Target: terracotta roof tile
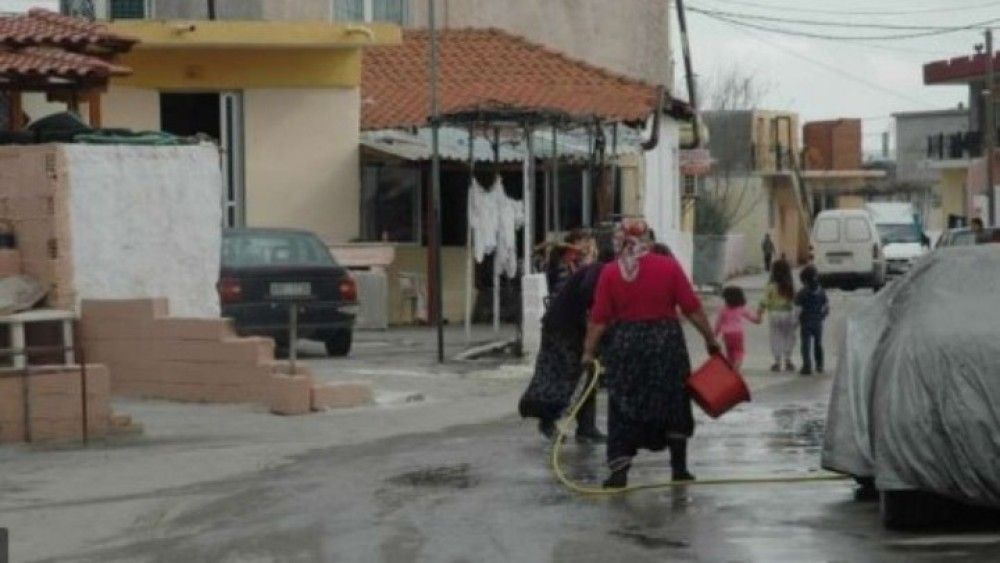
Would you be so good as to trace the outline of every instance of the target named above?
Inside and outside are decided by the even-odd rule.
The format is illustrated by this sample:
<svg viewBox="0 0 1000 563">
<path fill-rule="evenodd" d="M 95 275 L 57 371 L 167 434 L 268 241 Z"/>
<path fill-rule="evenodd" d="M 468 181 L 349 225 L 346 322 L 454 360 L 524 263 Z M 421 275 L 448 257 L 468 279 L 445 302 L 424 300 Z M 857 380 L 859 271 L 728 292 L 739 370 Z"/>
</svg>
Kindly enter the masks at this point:
<svg viewBox="0 0 1000 563">
<path fill-rule="evenodd" d="M 106 78 L 110 76 L 126 75 L 131 72 L 129 68 L 110 63 L 100 58 L 96 57 L 46 48 L 29 47 L 15 51 L 0 51 L 0 77 L 11 79 L 38 77 L 55 77 L 73 79 L 88 77 Z"/>
<path fill-rule="evenodd" d="M 439 32 L 440 107 L 443 114 L 486 108 L 538 109 L 564 113 L 579 118 L 597 117 L 610 121 L 639 122 L 649 116 L 656 109 L 658 88 L 570 58 L 558 52 L 496 29 L 455 29 Z M 362 129 L 370 129 L 421 126 L 429 121 L 429 32 L 420 30 L 404 31 L 403 42 L 398 45 L 373 47 L 365 50 L 363 57 L 362 86 Z"/>
<path fill-rule="evenodd" d="M 37 8 L 29 10 L 27 14 L 0 18 L 0 43 L 12 47 L 37 46 L 41 45 L 58 46 L 73 50 L 87 50 L 95 47 L 115 51 L 126 51 L 139 40 L 111 32 L 103 25 Z"/>
</svg>

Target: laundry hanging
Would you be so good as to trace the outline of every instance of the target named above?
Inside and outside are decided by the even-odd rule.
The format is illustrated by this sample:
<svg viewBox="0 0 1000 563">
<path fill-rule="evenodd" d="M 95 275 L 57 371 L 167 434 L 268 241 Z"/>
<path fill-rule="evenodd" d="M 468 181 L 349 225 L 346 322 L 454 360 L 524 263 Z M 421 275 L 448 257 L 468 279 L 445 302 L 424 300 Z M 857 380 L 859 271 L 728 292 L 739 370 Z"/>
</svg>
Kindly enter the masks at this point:
<svg viewBox="0 0 1000 563">
<path fill-rule="evenodd" d="M 498 271 L 511 278 L 517 275 L 518 268 L 516 231 L 524 226 L 525 216 L 523 202 L 507 196 L 501 178 L 497 177 L 491 189 L 487 190 L 473 180 L 468 193 L 468 218 L 473 236 L 473 250 L 476 261 L 481 263 L 487 254 L 494 253 Z"/>
</svg>

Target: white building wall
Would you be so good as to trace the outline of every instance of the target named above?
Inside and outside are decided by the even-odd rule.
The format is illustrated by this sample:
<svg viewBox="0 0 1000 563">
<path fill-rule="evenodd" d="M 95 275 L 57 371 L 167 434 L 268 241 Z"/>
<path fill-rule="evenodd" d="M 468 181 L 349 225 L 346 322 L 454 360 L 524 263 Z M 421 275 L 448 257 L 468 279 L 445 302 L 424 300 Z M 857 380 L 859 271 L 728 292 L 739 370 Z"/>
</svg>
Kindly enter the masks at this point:
<svg viewBox="0 0 1000 563">
<path fill-rule="evenodd" d="M 644 155 L 644 168 L 643 213 L 646 220 L 655 233 L 658 240 L 668 245 L 687 272 L 691 273 L 693 254 L 693 240 L 691 234 L 681 231 L 682 202 L 681 197 L 681 181 L 679 167 L 679 142 L 680 130 L 678 121 L 665 117 L 660 123 L 659 142 L 655 148 Z"/>
<path fill-rule="evenodd" d="M 183 317 L 217 317 L 220 311 L 216 288 L 221 256 L 221 210 L 219 205 L 222 183 L 216 147 L 209 145 L 164 147 L 124 146 L 59 145 L 65 159 L 70 203 L 70 237 L 73 260 L 73 285 L 78 299 L 127 299 L 165 297 L 169 299 L 172 314 Z"/>
</svg>

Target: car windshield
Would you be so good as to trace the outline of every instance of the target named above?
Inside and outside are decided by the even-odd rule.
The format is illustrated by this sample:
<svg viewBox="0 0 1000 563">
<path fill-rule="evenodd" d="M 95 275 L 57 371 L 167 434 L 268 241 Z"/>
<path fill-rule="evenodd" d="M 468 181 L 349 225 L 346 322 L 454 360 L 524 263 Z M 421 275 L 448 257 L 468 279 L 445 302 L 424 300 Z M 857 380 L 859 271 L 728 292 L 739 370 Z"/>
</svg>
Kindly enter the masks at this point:
<svg viewBox="0 0 1000 563">
<path fill-rule="evenodd" d="M 913 224 L 877 224 L 879 234 L 883 244 L 902 243 L 921 243 L 921 237 L 918 228 Z"/>
<path fill-rule="evenodd" d="M 222 252 L 222 266 L 227 267 L 308 266 L 335 266 L 336 264 L 326 246 L 316 237 L 308 233 L 285 232 L 245 232 L 243 233 L 228 233 L 223 237 Z"/>
</svg>

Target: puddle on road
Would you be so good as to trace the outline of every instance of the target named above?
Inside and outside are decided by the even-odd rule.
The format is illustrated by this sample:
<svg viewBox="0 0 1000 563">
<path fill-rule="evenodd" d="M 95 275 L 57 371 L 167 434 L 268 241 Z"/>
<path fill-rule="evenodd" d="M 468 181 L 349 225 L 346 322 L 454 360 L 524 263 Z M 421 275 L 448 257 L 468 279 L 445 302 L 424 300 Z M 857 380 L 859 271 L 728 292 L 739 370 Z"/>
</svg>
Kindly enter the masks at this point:
<svg viewBox="0 0 1000 563">
<path fill-rule="evenodd" d="M 778 430 L 769 434 L 771 438 L 771 445 L 783 447 L 817 448 L 821 446 L 824 438 L 826 409 L 817 407 L 792 406 L 776 409 L 773 413 L 773 417 Z"/>
<path fill-rule="evenodd" d="M 394 484 L 412 487 L 466 489 L 476 486 L 480 479 L 473 474 L 469 464 L 457 464 L 459 465 L 429 467 L 407 472 L 391 477 L 387 481 Z"/>
<path fill-rule="evenodd" d="M 676 540 L 667 537 L 651 535 L 637 530 L 629 529 L 623 530 L 615 530 L 608 532 L 609 535 L 631 541 L 646 549 L 679 548 L 685 548 L 689 547 L 689 543 L 684 541 Z"/>
</svg>

